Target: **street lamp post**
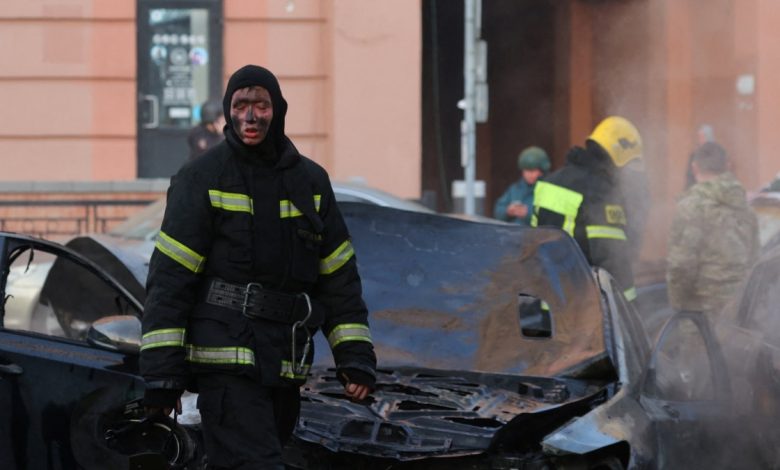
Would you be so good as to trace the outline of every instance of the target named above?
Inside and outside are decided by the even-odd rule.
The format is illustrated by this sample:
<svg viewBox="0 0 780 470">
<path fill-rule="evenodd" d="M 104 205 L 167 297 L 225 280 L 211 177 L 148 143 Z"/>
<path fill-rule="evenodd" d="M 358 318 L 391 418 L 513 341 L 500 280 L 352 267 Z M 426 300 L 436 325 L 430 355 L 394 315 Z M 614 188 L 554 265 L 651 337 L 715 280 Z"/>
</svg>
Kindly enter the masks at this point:
<svg viewBox="0 0 780 470">
<path fill-rule="evenodd" d="M 464 0 L 464 98 L 457 104 L 464 112 L 463 119 L 461 123 L 461 164 L 464 169 L 464 214 L 475 215 L 476 143 L 476 123 L 487 121 L 487 72 L 486 67 L 487 47 L 485 41 L 480 40 L 481 6 L 481 0 Z"/>
</svg>

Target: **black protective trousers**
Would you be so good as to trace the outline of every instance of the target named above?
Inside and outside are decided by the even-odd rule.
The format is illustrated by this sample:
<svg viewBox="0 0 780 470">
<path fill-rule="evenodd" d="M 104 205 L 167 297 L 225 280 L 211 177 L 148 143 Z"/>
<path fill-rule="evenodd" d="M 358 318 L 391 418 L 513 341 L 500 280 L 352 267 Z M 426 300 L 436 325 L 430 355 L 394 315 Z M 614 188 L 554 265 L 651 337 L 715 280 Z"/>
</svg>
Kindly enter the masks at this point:
<svg viewBox="0 0 780 470">
<path fill-rule="evenodd" d="M 198 375 L 197 382 L 199 391 L 198 406 L 201 415 L 204 443 L 209 469 L 254 470 L 284 470 L 282 459 L 282 446 L 292 436 L 300 410 L 300 394 L 298 386 L 267 387 L 247 376 L 219 374 Z"/>
</svg>

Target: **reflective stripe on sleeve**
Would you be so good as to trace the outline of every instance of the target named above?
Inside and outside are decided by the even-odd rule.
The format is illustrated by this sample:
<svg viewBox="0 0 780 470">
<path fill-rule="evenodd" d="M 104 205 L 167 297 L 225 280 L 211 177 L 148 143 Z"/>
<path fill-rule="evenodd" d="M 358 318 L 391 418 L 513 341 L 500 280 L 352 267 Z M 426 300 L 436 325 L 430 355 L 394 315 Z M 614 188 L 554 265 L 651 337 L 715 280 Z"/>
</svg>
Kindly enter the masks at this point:
<svg viewBox="0 0 780 470">
<path fill-rule="evenodd" d="M 286 360 L 282 360 L 280 376 L 283 377 L 293 379 L 306 379 L 310 369 L 310 364 L 304 364 L 302 370 L 300 374 L 295 374 L 293 370 L 292 363 Z"/>
<path fill-rule="evenodd" d="M 251 349 L 243 347 L 202 347 L 189 344 L 187 348 L 186 360 L 193 363 L 214 364 L 239 365 L 255 365 L 255 360 L 254 353 Z"/>
<path fill-rule="evenodd" d="M 335 327 L 328 336 L 328 341 L 331 349 L 335 348 L 340 343 L 348 341 L 362 341 L 371 343 L 372 341 L 368 326 L 364 324 L 343 324 Z"/>
<path fill-rule="evenodd" d="M 346 240 L 329 255 L 327 257 L 320 260 L 320 266 L 319 270 L 320 274 L 330 274 L 336 271 L 354 256 L 354 250 L 350 241 L 351 240 Z"/>
<path fill-rule="evenodd" d="M 237 193 L 222 192 L 217 190 L 208 190 L 209 196 L 212 206 L 218 208 L 229 211 L 253 213 L 253 204 L 251 199 L 248 195 Z"/>
<path fill-rule="evenodd" d="M 196 273 L 202 272 L 204 268 L 206 258 L 171 237 L 161 230 L 158 234 L 155 246 L 158 250 L 186 268 Z"/>
<path fill-rule="evenodd" d="M 588 225 L 586 228 L 587 238 L 591 239 L 596 238 L 623 240 L 628 240 L 623 229 L 617 227 L 598 225 Z"/>
<path fill-rule="evenodd" d="M 142 336 L 141 345 L 141 351 L 155 348 L 168 346 L 183 347 L 185 343 L 185 329 L 181 328 L 170 328 L 168 329 L 152 330 Z"/>
<path fill-rule="evenodd" d="M 583 200 L 583 195 L 575 191 L 544 181 L 538 181 L 534 189 L 534 215 L 532 218 L 532 226 L 538 226 L 538 209 L 545 209 L 563 216 L 564 222 L 561 228 L 573 237 L 576 222 L 576 218 Z"/>
<path fill-rule="evenodd" d="M 631 302 L 637 298 L 637 294 L 636 289 L 634 286 L 623 291 L 623 294 L 627 301 Z"/>
<path fill-rule="evenodd" d="M 294 205 L 292 201 L 288 200 L 280 200 L 280 218 L 298 217 L 303 215 L 298 208 Z M 321 200 L 321 195 L 314 195 L 315 210 L 318 211 L 320 210 Z"/>
</svg>

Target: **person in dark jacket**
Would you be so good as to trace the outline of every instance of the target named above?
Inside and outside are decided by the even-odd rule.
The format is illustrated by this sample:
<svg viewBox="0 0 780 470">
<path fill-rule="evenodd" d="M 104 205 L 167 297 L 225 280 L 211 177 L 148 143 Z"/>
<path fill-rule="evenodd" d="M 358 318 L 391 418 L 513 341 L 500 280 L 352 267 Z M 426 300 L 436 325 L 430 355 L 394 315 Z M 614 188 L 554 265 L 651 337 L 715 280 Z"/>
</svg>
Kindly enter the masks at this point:
<svg viewBox="0 0 780 470">
<path fill-rule="evenodd" d="M 218 101 L 211 100 L 204 103 L 201 107 L 201 122 L 190 130 L 187 137 L 188 146 L 190 151 L 189 158 L 191 160 L 203 154 L 207 150 L 220 142 L 224 139 L 223 130 L 225 120 L 221 105 Z"/>
<path fill-rule="evenodd" d="M 618 171 L 632 161 L 641 157 L 642 143 L 639 132 L 631 122 L 619 116 L 610 116 L 600 123 L 586 141 L 585 147 L 574 147 L 568 152 L 566 165 L 536 184 L 532 226 L 555 226 L 561 228 L 574 238 L 591 264 L 606 269 L 620 285 L 627 300 L 633 301 L 636 297 L 633 275 L 631 245 L 628 240 L 627 231 L 630 214 L 626 214 L 624 197 L 621 189 Z"/>
<path fill-rule="evenodd" d="M 374 386 L 376 361 L 356 261 L 347 228 L 340 214 L 326 170 L 300 154 L 285 133 L 286 104 L 275 76 L 265 68 L 249 64 L 232 74 L 224 96 L 225 140 L 187 164 L 171 180 L 164 219 L 150 264 L 144 317 L 140 364 L 147 388 L 143 402 L 150 416 L 180 408 L 180 396 L 185 388 L 199 393 L 198 401 L 209 468 L 254 469 L 283 469 L 280 450 L 294 429 L 299 410 L 299 386 L 304 382 L 313 357 L 311 335 L 319 328 L 326 335 L 347 397 L 357 401 L 365 399 Z"/>
<path fill-rule="evenodd" d="M 539 179 L 550 170 L 550 163 L 548 155 L 541 147 L 532 146 L 524 149 L 518 157 L 518 168 L 521 173 L 521 178 L 511 185 L 507 189 L 497 201 L 494 206 L 494 217 L 500 220 L 511 222 L 527 226 L 530 224 L 533 207 L 533 194 L 535 185 Z"/>
</svg>

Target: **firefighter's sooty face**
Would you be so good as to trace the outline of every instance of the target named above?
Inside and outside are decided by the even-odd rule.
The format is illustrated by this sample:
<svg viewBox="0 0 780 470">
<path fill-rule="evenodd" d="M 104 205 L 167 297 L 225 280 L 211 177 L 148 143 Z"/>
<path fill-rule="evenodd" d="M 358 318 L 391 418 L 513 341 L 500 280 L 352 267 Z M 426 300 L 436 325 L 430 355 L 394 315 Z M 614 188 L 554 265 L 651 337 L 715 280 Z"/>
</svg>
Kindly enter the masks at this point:
<svg viewBox="0 0 780 470">
<path fill-rule="evenodd" d="M 267 134 L 273 117 L 273 106 L 269 92 L 265 88 L 258 86 L 253 86 L 236 90 L 231 99 L 231 107 L 230 111 L 233 129 L 242 141 L 247 145 L 257 145 L 263 141 Z"/>
</svg>

